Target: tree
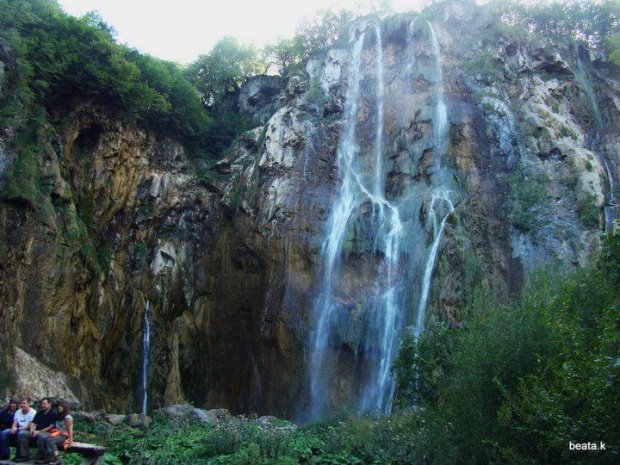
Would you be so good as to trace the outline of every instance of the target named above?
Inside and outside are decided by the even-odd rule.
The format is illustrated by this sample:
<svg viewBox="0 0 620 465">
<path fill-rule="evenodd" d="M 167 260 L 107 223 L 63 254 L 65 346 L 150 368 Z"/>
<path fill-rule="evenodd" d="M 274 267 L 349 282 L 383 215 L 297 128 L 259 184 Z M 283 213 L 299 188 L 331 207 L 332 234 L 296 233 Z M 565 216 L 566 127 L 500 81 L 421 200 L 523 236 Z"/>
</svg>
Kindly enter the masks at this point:
<svg viewBox="0 0 620 465">
<path fill-rule="evenodd" d="M 208 55 L 202 55 L 186 69 L 186 76 L 194 85 L 200 94 L 204 105 L 208 108 L 215 106 L 228 93 L 238 90 L 243 82 L 251 76 L 265 72 L 265 64 L 260 58 L 255 47 L 246 45 L 240 45 L 235 38 L 228 36 L 220 40 Z"/>
<path fill-rule="evenodd" d="M 304 59 L 308 57 L 316 51 L 328 48 L 337 42 L 345 38 L 350 24 L 354 17 L 353 13 L 343 9 L 336 11 L 330 9 L 328 10 L 320 10 L 316 15 L 311 18 L 306 18 L 298 25 L 295 39 L 298 43 L 299 52 Z"/>
<path fill-rule="evenodd" d="M 284 74 L 287 69 L 298 63 L 302 60 L 303 51 L 299 41 L 294 38 L 292 39 L 287 39 L 279 38 L 276 43 L 266 45 L 263 51 L 265 63 L 267 64 L 267 70 L 271 70 L 273 66 L 279 74 Z"/>
</svg>

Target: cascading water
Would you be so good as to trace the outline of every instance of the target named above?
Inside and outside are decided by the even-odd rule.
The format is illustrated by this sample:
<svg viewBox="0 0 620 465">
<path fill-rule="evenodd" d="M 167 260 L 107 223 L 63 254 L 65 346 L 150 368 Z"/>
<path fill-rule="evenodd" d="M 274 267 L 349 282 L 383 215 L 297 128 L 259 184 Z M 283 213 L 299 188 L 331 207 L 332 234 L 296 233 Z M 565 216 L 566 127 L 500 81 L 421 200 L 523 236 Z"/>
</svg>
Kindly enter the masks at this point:
<svg viewBox="0 0 620 465">
<path fill-rule="evenodd" d="M 442 66 L 440 49 L 432 23 L 427 22 L 429 28 L 433 50 L 435 57 L 435 69 L 438 86 L 435 109 L 433 131 L 435 147 L 435 164 L 436 172 L 441 173 L 441 160 L 446 147 L 448 126 L 447 117 L 447 111 L 444 99 L 444 87 Z"/>
<path fill-rule="evenodd" d="M 433 271 L 441 238 L 445 227 L 446 221 L 451 213 L 454 212 L 454 206 L 449 197 L 449 191 L 439 191 L 433 195 L 429 209 L 429 216 L 433 224 L 433 240 L 424 273 L 422 284 L 422 288 L 414 332 L 416 339 L 422 334 L 431 281 Z M 443 215 L 440 208 L 442 203 L 447 207 L 447 211 Z"/>
<path fill-rule="evenodd" d="M 352 172 L 353 160 L 358 149 L 355 138 L 357 114 L 357 97 L 360 81 L 361 54 L 365 35 L 363 32 L 355 43 L 348 72 L 348 86 L 345 105 L 345 127 L 339 145 L 337 155 L 337 165 L 343 179 L 338 197 L 334 203 L 329 222 L 329 232 L 322 250 L 323 280 L 319 297 L 316 302 L 315 313 L 318 319 L 312 342 L 309 371 L 310 377 L 310 418 L 318 418 L 322 415 L 325 404 L 327 376 L 331 374 L 326 366 L 328 343 L 334 321 L 335 306 L 332 300 L 333 278 L 340 268 L 340 254 L 348 221 L 355 207 L 356 197 L 354 176 Z"/>
<path fill-rule="evenodd" d="M 142 414 L 147 416 L 148 392 L 148 375 L 150 360 L 150 332 L 149 311 L 150 303 L 147 299 L 143 321 L 143 351 L 141 373 L 142 408 Z"/>
<path fill-rule="evenodd" d="M 342 303 L 355 301 L 346 273 L 360 274 L 355 266 L 365 266 L 365 291 L 361 322 L 363 338 L 355 347 L 355 366 L 349 376 L 358 383 L 345 398 L 357 402 L 361 412 L 390 412 L 395 385 L 390 370 L 407 316 L 413 308 L 411 299 L 419 298 L 416 333 L 421 331 L 427 304 L 432 274 L 448 216 L 454 211 L 450 188 L 443 179 L 450 179 L 442 168 L 441 159 L 446 150 L 448 129 L 440 53 L 433 29 L 429 23 L 432 46 L 435 53 L 436 95 L 433 122 L 434 163 L 429 184 L 415 187 L 414 192 L 391 193 L 393 198 L 389 198 L 386 192 L 386 156 L 384 144 L 384 70 L 381 29 L 375 25 L 375 54 L 374 79 L 364 75 L 362 52 L 367 32 L 362 32 L 354 43 L 348 70 L 348 85 L 345 102 L 345 120 L 336 156 L 341 183 L 330 214 L 326 238 L 321 255 L 321 281 L 314 308 L 315 324 L 309 347 L 309 386 L 310 394 L 309 419 L 318 419 L 332 403 L 329 390 L 340 389 L 332 385 L 332 380 L 343 374 L 335 372 L 339 350 L 345 340 L 343 321 L 352 321 L 351 309 Z M 361 114 L 369 114 L 359 109 L 360 84 L 363 80 L 374 85 L 373 129 L 365 127 L 374 137 L 371 144 L 359 145 L 365 134 L 358 134 L 358 127 L 367 122 L 359 118 Z M 361 238 L 355 234 L 367 230 L 373 244 L 360 265 L 359 258 L 351 258 L 350 245 Z M 428 199 L 428 227 L 420 223 L 416 207 Z M 418 292 L 411 289 L 412 274 L 418 271 L 421 288 Z M 433 236 L 429 249 L 420 252 L 420 242 L 427 243 L 427 230 Z M 405 235 L 404 217 L 411 231 Z"/>
<path fill-rule="evenodd" d="M 587 97 L 594 116 L 596 135 L 590 140 L 590 149 L 596 152 L 599 144 L 601 131 L 603 128 L 603 121 L 595 95 L 591 85 L 591 79 L 589 71 L 585 66 L 578 50 L 577 59 L 577 77 Z M 615 187 L 613 175 L 608 158 L 604 152 L 599 151 L 599 156 L 603 163 L 606 173 L 608 179 L 609 187 L 608 201 L 604 207 L 605 219 L 605 231 L 610 231 L 613 225 L 616 202 L 615 199 Z"/>
<path fill-rule="evenodd" d="M 424 271 L 416 321 L 414 332 L 416 339 L 422 333 L 432 276 L 439 246 L 447 218 L 454 210 L 454 206 L 450 198 L 450 194 L 441 161 L 446 149 L 448 131 L 447 110 L 444 99 L 444 86 L 440 47 L 432 24 L 427 22 L 429 28 L 432 45 L 435 56 L 436 79 L 438 87 L 434 115 L 434 129 L 435 165 L 436 173 L 433 179 L 434 188 L 429 207 L 429 217 L 433 227 L 433 239 Z M 443 203 L 444 210 L 439 209 Z"/>
<path fill-rule="evenodd" d="M 379 198 L 384 195 L 384 164 L 383 141 L 384 93 L 383 70 L 383 53 L 382 48 L 381 27 L 375 25 L 376 41 L 376 72 L 377 76 L 376 95 L 376 117 L 375 154 L 375 167 L 374 174 L 373 193 L 375 197 Z"/>
</svg>

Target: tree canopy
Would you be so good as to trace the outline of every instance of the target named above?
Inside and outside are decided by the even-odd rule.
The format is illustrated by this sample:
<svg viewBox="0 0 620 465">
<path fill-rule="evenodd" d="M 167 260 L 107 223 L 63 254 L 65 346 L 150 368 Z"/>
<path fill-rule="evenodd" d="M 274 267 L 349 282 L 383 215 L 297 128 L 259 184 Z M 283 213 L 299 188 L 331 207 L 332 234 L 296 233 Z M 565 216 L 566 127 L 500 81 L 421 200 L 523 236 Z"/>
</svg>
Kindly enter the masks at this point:
<svg viewBox="0 0 620 465">
<path fill-rule="evenodd" d="M 197 148 L 201 146 L 210 124 L 210 118 L 203 108 L 197 91 L 184 77 L 182 70 L 178 65 L 157 59 L 116 43 L 111 28 L 92 12 L 79 19 L 65 14 L 54 0 L 0 0 L 0 44 L 6 55 L 7 68 L 6 89 L 0 100 L 1 117 L 14 119 L 28 113 L 33 107 L 41 107 L 50 112 L 62 110 L 77 100 L 91 101 L 117 109 L 124 118 L 155 128 L 177 138 L 186 145 Z"/>
</svg>

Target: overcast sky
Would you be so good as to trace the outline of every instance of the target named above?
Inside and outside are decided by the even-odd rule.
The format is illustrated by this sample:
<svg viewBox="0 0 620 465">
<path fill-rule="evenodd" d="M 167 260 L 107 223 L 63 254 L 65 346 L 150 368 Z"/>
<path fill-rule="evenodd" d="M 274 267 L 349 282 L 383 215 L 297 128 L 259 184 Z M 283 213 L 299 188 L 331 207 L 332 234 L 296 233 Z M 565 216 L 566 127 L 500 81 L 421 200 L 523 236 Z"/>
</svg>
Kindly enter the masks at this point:
<svg viewBox="0 0 620 465">
<path fill-rule="evenodd" d="M 200 54 L 207 53 L 218 40 L 227 35 L 235 37 L 242 43 L 253 43 L 260 46 L 279 37 L 291 37 L 297 24 L 304 16 L 311 16 L 317 9 L 342 6 L 352 10 L 361 2 L 353 0 L 162 0 L 58 0 L 66 12 L 76 16 L 95 10 L 99 12 L 102 18 L 116 30 L 118 41 L 160 58 L 185 63 L 193 61 Z M 411 10 L 417 6 L 420 0 L 391 0 L 395 11 Z"/>
</svg>

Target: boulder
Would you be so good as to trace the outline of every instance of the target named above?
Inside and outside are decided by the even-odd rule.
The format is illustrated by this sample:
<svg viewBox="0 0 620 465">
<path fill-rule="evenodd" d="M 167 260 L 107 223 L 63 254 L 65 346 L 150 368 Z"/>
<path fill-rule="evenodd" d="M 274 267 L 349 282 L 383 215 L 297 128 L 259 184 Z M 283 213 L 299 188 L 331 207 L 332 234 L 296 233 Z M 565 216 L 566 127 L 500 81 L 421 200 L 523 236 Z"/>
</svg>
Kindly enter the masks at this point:
<svg viewBox="0 0 620 465">
<path fill-rule="evenodd" d="M 62 398 L 72 403 L 76 402 L 81 404 L 79 400 L 69 387 L 68 377 L 63 373 L 57 372 L 49 368 L 36 358 L 18 347 L 13 347 L 13 391 L 22 396 L 28 396 L 34 399 L 40 399 L 44 397 L 53 397 Z"/>
<path fill-rule="evenodd" d="M 152 418 L 148 416 L 140 414 L 134 413 L 126 415 L 124 418 L 125 423 L 134 428 L 138 428 L 145 429 L 149 427 L 152 422 Z"/>
<path fill-rule="evenodd" d="M 70 413 L 76 422 L 94 423 L 95 421 L 95 417 L 92 413 L 88 412 L 80 411 L 74 411 Z"/>
<path fill-rule="evenodd" d="M 156 411 L 157 415 L 171 422 L 196 421 L 203 423 L 211 423 L 216 421 L 230 418 L 230 412 L 225 409 L 217 409 L 205 410 L 193 407 L 189 405 L 182 405 L 180 404 L 167 407 Z"/>
<path fill-rule="evenodd" d="M 231 418 L 231 416 L 230 412 L 226 409 L 211 409 L 205 411 L 203 410 L 209 419 L 214 420 L 227 420 Z M 198 410 L 200 409 L 196 409 L 194 410 Z"/>
<path fill-rule="evenodd" d="M 101 409 L 102 410 L 98 410 L 91 412 L 91 413 L 96 421 L 109 423 L 111 421 L 110 420 L 109 416 L 105 410 Z"/>
<path fill-rule="evenodd" d="M 125 422 L 126 417 L 125 415 L 113 414 L 108 414 L 107 417 L 107 422 L 112 425 L 114 426 L 118 426 Z"/>
<path fill-rule="evenodd" d="M 276 417 L 268 415 L 264 416 L 260 416 L 262 417 L 258 418 L 258 423 L 262 425 L 268 425 L 278 420 Z"/>
</svg>

